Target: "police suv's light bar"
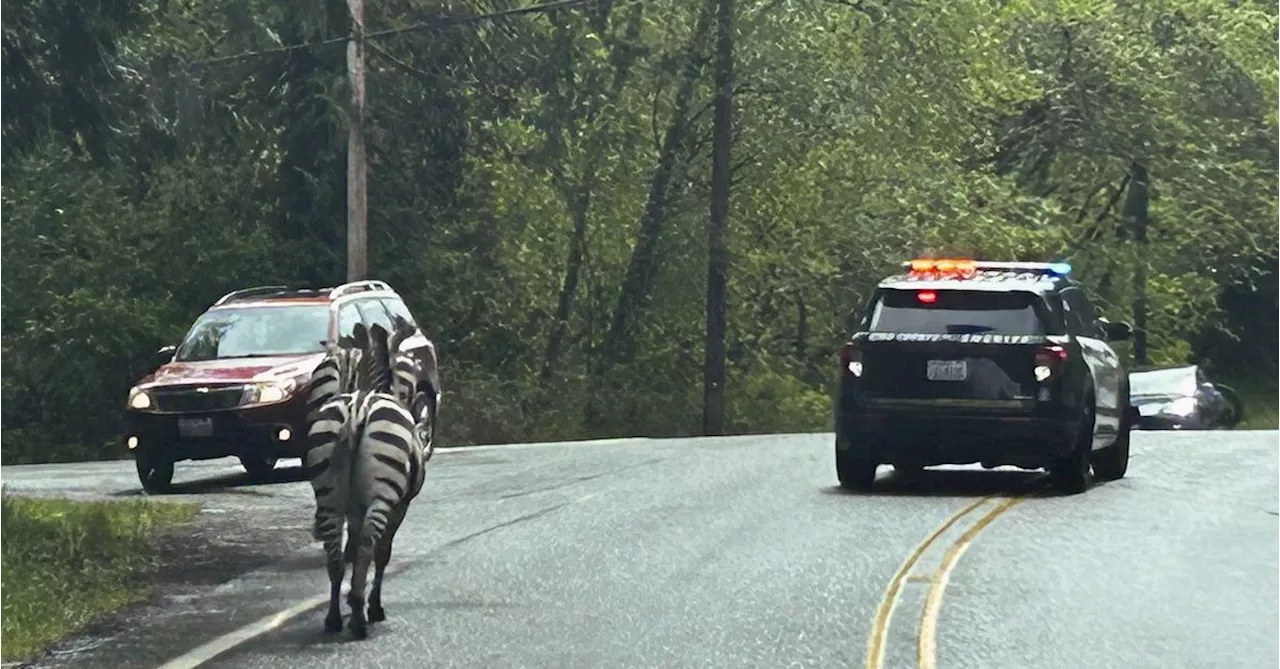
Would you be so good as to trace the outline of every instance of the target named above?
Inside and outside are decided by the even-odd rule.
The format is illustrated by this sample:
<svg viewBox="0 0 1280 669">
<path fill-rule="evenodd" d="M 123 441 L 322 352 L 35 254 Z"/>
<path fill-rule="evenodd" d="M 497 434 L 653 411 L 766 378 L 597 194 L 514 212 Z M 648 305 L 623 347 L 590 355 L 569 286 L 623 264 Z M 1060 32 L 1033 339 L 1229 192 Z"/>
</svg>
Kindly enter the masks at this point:
<svg viewBox="0 0 1280 669">
<path fill-rule="evenodd" d="M 977 261 L 970 259 L 913 259 L 902 264 L 914 274 L 932 273 L 943 274 L 958 274 L 962 276 L 971 276 L 977 270 L 997 270 L 1044 273 L 1066 276 L 1070 274 L 1072 269 L 1070 264 L 1061 262 L 1050 263 L 1042 262 L 1007 262 Z"/>
<path fill-rule="evenodd" d="M 972 276 L 980 266 L 970 259 L 915 259 L 904 263 L 904 267 L 910 268 L 912 273 L 919 274 L 923 273 L 956 274 L 965 277 Z"/>
</svg>

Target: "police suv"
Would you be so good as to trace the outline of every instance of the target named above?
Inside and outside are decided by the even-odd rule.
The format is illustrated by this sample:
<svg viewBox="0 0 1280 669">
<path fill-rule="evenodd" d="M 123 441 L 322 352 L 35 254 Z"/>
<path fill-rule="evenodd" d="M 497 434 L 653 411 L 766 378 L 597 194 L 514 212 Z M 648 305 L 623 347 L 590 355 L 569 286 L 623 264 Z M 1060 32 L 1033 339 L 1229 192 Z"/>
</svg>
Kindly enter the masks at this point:
<svg viewBox="0 0 1280 669">
<path fill-rule="evenodd" d="M 1007 465 L 1028 469 L 1046 468 L 1056 487 L 1067 493 L 1084 492 L 1094 479 L 1117 480 L 1126 474 L 1131 430 L 1136 418 L 1129 405 L 1128 376 L 1110 342 L 1129 339 L 1131 326 L 1099 318 L 1066 263 L 991 262 L 947 259 L 918 259 L 903 263 L 904 271 L 881 282 L 866 308 L 858 330 L 841 349 L 839 390 L 835 401 L 836 469 L 842 487 L 869 490 L 881 463 L 909 473 L 932 465 L 981 463 L 985 468 Z"/>
</svg>

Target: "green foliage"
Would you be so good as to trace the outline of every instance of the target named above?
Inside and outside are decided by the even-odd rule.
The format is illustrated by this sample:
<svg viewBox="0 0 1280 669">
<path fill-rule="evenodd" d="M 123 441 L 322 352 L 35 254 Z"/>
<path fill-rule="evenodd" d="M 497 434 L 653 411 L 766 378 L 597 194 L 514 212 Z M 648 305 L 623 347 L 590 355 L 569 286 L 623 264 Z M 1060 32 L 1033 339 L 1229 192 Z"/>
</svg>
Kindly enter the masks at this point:
<svg viewBox="0 0 1280 669">
<path fill-rule="evenodd" d="M 737 431 L 829 429 L 831 361 L 877 280 L 908 255 L 942 253 L 1005 259 L 1070 259 L 1109 319 L 1132 321 L 1144 296 L 1152 362 L 1198 360 L 1274 378 L 1277 130 L 1276 8 L 1265 4 L 1180 0 L 1157 5 L 1098 0 L 840 3 L 757 0 L 738 3 L 729 283 L 729 424 Z M 367 118 L 371 273 L 401 290 L 441 351 L 445 387 L 441 437 L 451 443 L 697 432 L 700 422 L 712 97 L 704 4 L 660 0 L 396 34 L 370 45 Z M 274 0 L 148 4 L 97 24 L 119 76 L 85 89 L 110 123 L 71 117 L 55 105 L 15 108 L 29 138 L 5 158 L 3 421 L 5 462 L 117 455 L 120 403 L 156 348 L 176 341 L 193 318 L 223 291 L 266 282 L 333 285 L 345 275 L 346 88 L 341 44 L 208 63 L 201 59 L 347 35 L 346 7 L 336 0 L 303 10 Z M 483 9 L 480 3 L 433 9 L 396 3 L 369 7 L 375 31 Z M 96 127 L 115 164 L 107 169 L 67 149 L 65 127 Z M 1138 243 L 1134 177 L 1140 167 L 1150 174 L 1147 241 Z M 48 81 L 82 76 L 68 63 L 38 58 L 35 67 Z M 50 17 L 19 7 L 24 49 Z"/>
<path fill-rule="evenodd" d="M 18 497 L 5 493 L 0 498 L 0 526 L 2 533 L 2 585 L 3 661 L 29 659 L 45 646 L 93 622 L 103 614 L 146 598 L 150 591 L 135 575 L 155 564 L 154 535 L 160 528 L 189 519 L 196 510 L 196 505 L 142 502 L 74 502 L 67 500 Z"/>
<path fill-rule="evenodd" d="M 1240 395 L 1244 408 L 1244 418 L 1236 429 L 1274 430 L 1280 427 L 1280 394 L 1275 379 L 1261 379 L 1245 377 L 1240 382 L 1226 378 L 1225 383 L 1235 389 Z"/>
</svg>

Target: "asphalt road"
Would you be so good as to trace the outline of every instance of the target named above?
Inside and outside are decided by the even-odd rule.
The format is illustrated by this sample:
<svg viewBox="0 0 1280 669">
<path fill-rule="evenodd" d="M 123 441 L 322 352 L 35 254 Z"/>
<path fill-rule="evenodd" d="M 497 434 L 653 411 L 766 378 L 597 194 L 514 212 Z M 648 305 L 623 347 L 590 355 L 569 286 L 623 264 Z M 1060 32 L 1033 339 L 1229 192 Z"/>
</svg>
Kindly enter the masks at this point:
<svg viewBox="0 0 1280 669">
<path fill-rule="evenodd" d="M 486 448 L 439 452 L 429 467 L 427 486 L 401 531 L 383 600 L 390 618 L 361 642 L 322 634 L 322 606 L 220 654 L 202 667 L 257 669 L 505 667 L 922 667 L 1013 669 L 1275 667 L 1278 663 L 1280 535 L 1277 523 L 1278 438 L 1276 432 L 1136 433 L 1129 477 L 1068 498 L 1054 495 L 1034 472 L 969 468 L 931 469 L 915 480 L 900 479 L 884 467 L 876 493 L 846 494 L 835 488 L 830 435 L 788 435 Z M 49 658 L 41 666 L 155 667 L 227 632 L 327 591 L 320 550 L 306 535 L 313 503 L 305 482 L 240 487 L 223 461 L 179 470 L 192 483 L 184 496 L 260 531 L 265 526 L 298 551 L 226 583 L 156 607 L 89 651 Z M 129 462 L 59 467 L 4 467 L 5 486 L 20 491 L 95 496 L 137 494 Z"/>
</svg>

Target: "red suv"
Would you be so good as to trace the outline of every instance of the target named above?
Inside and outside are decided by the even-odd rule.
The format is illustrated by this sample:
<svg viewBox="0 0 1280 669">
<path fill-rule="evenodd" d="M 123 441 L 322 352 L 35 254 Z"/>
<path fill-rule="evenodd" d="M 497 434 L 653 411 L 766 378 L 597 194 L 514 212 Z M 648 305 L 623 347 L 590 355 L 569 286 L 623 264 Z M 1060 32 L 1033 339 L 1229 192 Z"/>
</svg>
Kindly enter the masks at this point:
<svg viewBox="0 0 1280 669">
<path fill-rule="evenodd" d="M 196 320 L 179 346 L 167 346 L 157 351 L 163 363 L 131 388 L 127 399 L 125 444 L 135 459 L 139 478 L 146 491 L 160 491 L 170 486 L 176 461 L 211 459 L 236 456 L 254 479 L 263 479 L 281 458 L 302 457 L 306 449 L 306 400 L 303 389 L 331 343 L 352 332 L 357 323 L 380 324 L 391 333 L 397 323 L 413 331 L 399 349 L 416 360 L 417 391 L 412 407 L 425 443 L 432 444 L 440 390 L 435 344 L 424 335 L 399 295 L 384 281 L 361 281 L 323 289 L 293 289 L 283 286 L 266 286 L 235 291 L 224 296 Z"/>
</svg>

